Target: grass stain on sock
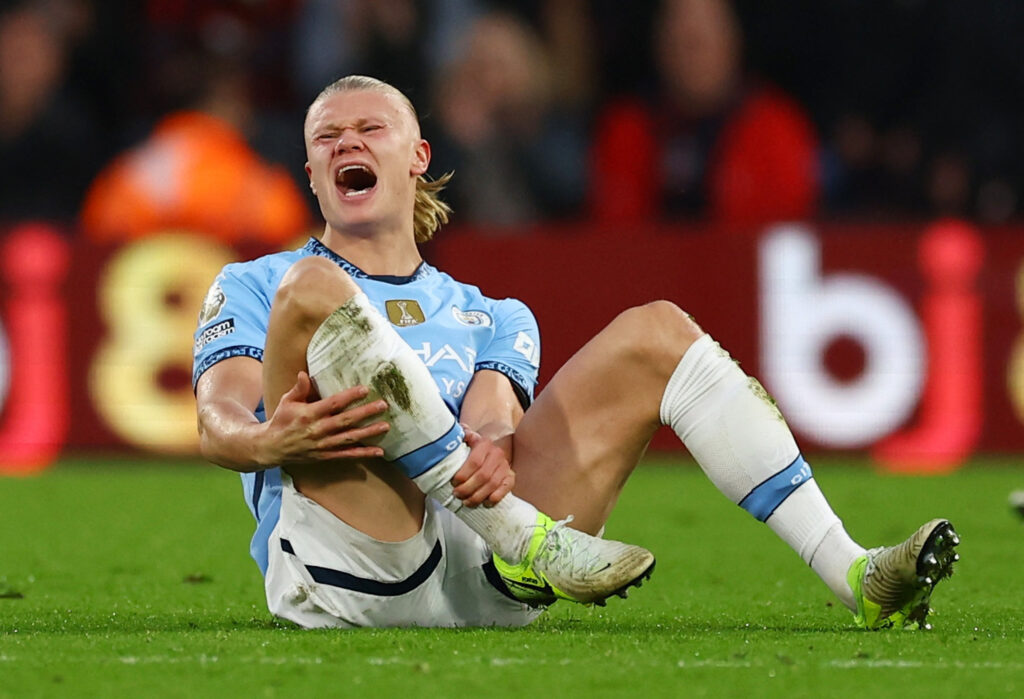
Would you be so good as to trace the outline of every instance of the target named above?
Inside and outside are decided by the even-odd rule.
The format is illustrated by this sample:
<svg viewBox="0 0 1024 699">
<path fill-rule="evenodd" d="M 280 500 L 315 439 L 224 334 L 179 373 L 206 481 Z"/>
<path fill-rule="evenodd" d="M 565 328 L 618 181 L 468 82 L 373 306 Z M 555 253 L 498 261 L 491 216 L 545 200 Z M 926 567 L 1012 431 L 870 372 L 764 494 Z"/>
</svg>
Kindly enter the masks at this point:
<svg viewBox="0 0 1024 699">
<path fill-rule="evenodd" d="M 332 315 L 336 315 L 348 322 L 348 324 L 356 328 L 366 334 L 370 333 L 372 329 L 369 319 L 365 317 L 363 310 L 360 304 L 356 302 L 354 297 L 353 299 L 339 307 Z"/>
<path fill-rule="evenodd" d="M 375 374 L 371 381 L 371 386 L 388 404 L 393 404 L 405 411 L 409 411 L 411 407 L 411 399 L 408 385 L 405 378 L 394 364 L 387 362 L 381 366 L 380 370 Z"/>
</svg>

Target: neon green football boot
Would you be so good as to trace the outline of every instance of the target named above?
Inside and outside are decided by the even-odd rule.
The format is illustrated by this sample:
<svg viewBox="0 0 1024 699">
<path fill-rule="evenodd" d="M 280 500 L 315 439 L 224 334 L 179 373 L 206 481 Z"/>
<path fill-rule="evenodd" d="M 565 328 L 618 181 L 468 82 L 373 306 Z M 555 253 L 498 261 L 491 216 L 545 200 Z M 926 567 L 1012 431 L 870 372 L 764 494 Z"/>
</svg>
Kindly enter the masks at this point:
<svg viewBox="0 0 1024 699">
<path fill-rule="evenodd" d="M 567 526 L 573 517 L 558 522 L 539 512 L 527 555 L 520 564 L 510 565 L 494 554 L 493 562 L 505 585 L 515 598 L 532 606 L 547 606 L 560 599 L 586 604 L 604 606 L 605 600 L 613 594 L 625 598 L 629 587 L 638 586 L 651 576 L 655 563 L 654 555 L 644 548 L 592 536 Z"/>
<path fill-rule="evenodd" d="M 952 575 L 953 563 L 960 559 L 954 548 L 959 544 L 959 537 L 948 520 L 935 519 L 920 527 L 910 538 L 896 546 L 871 549 L 854 561 L 847 573 L 847 579 L 856 601 L 855 623 L 862 628 L 871 629 L 896 628 L 931 629 L 925 618 L 931 610 L 929 604 L 933 589 L 939 581 Z"/>
</svg>

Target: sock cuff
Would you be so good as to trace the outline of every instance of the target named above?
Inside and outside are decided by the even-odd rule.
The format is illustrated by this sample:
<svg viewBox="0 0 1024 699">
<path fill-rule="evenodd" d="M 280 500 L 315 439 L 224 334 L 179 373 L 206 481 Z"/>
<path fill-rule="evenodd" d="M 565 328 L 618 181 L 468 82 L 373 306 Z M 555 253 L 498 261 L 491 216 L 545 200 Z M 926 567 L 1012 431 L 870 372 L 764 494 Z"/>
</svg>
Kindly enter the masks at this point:
<svg viewBox="0 0 1024 699">
<path fill-rule="evenodd" d="M 738 504 L 755 518 L 762 522 L 768 519 L 783 502 L 802 486 L 808 485 L 812 481 L 813 475 L 810 467 L 799 453 L 796 459 L 786 467 L 754 487 Z"/>
<path fill-rule="evenodd" d="M 677 365 L 667 383 L 661 400 L 659 413 L 662 424 L 672 425 L 674 408 L 680 403 L 675 397 L 685 392 L 694 375 L 699 369 L 703 357 L 711 348 L 717 344 L 709 334 L 704 334 L 690 345 Z"/>
<path fill-rule="evenodd" d="M 458 511 L 462 505 L 460 500 L 454 496 L 454 488 L 451 484 L 451 479 L 468 456 L 469 447 L 462 444 L 459 449 L 445 457 L 434 467 L 412 478 L 413 481 L 422 492 L 438 501 L 443 506 L 453 511 Z"/>
<path fill-rule="evenodd" d="M 704 420 L 708 413 L 718 409 L 720 403 L 730 400 L 736 393 L 747 389 L 749 378 L 721 345 L 706 333 L 697 340 L 687 349 L 666 385 L 659 409 L 659 415 L 663 424 L 670 426 L 685 443 L 698 422 Z"/>
<path fill-rule="evenodd" d="M 435 468 L 457 451 L 463 444 L 465 433 L 460 423 L 452 417 L 452 426 L 449 430 L 433 441 L 392 459 L 403 471 L 408 476 L 414 479 L 427 471 Z M 460 467 L 465 460 L 467 455 L 457 456 Z"/>
</svg>

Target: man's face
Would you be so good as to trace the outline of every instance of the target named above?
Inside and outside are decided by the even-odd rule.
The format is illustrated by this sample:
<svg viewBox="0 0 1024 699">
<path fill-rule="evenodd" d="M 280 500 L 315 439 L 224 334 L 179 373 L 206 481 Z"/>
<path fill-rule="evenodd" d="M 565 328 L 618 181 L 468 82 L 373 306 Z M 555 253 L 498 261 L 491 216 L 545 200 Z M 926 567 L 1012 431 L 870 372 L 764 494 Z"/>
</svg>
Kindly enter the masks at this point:
<svg viewBox="0 0 1024 699">
<path fill-rule="evenodd" d="M 688 102 L 688 106 L 700 111 L 719 109 L 735 85 L 740 67 L 740 37 L 730 6 L 725 0 L 667 0 L 662 7 L 656 35 L 658 67 L 669 87 Z"/>
<path fill-rule="evenodd" d="M 305 137 L 307 156 L 306 170 L 326 221 L 335 230 L 370 229 L 381 226 L 407 226 L 411 232 L 416 176 L 425 174 L 430 156 L 429 145 L 421 138 L 414 116 L 400 97 L 385 92 L 361 90 L 340 92 L 326 97 L 312 106 L 306 120 Z"/>
</svg>

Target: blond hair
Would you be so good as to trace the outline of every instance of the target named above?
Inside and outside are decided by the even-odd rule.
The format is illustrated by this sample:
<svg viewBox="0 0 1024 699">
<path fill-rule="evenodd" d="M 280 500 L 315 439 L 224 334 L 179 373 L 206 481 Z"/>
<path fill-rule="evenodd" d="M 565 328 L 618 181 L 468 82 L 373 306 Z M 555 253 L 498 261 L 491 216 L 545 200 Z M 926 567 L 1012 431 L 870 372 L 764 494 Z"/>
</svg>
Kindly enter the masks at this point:
<svg viewBox="0 0 1024 699">
<path fill-rule="evenodd" d="M 451 171 L 435 179 L 423 175 L 417 176 L 413 216 L 414 236 L 417 243 L 429 241 L 440 227 L 448 222 L 452 211 L 451 207 L 438 196 L 454 175 Z M 314 100 L 310 108 L 325 98 L 338 93 L 350 91 L 376 91 L 397 97 L 411 113 L 418 128 L 419 123 L 418 116 L 414 106 L 406 95 L 390 84 L 372 77 L 360 75 L 350 75 L 339 79 L 325 87 Z"/>
</svg>

